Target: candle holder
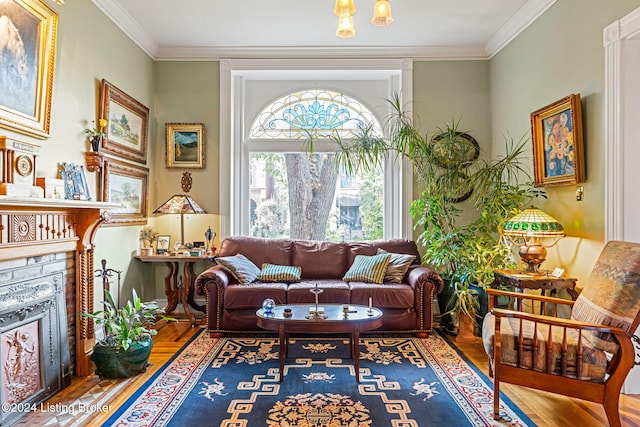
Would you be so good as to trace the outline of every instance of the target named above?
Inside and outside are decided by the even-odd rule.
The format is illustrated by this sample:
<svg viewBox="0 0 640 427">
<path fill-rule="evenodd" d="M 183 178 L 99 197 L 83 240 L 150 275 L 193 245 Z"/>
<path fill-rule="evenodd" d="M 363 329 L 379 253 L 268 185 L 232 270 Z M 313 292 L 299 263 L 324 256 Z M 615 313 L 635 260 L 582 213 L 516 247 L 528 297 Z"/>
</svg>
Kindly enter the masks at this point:
<svg viewBox="0 0 640 427">
<path fill-rule="evenodd" d="M 323 289 L 318 288 L 318 284 L 316 283 L 314 288 L 310 289 L 310 292 L 314 294 L 315 298 L 315 308 L 310 307 L 309 311 L 310 313 L 305 317 L 308 319 L 327 319 L 327 317 L 324 313 L 324 309 L 320 310 L 318 305 L 319 301 L 319 296 L 323 291 Z"/>
</svg>

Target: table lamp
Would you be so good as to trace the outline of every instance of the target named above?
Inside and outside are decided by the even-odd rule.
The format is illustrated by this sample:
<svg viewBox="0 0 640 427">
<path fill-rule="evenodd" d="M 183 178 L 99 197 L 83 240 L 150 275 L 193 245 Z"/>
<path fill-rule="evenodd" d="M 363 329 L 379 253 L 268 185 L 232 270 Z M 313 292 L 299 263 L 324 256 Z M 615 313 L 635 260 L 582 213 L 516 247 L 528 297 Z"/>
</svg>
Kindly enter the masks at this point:
<svg viewBox="0 0 640 427">
<path fill-rule="evenodd" d="M 521 258 L 528 266 L 523 273 L 537 276 L 543 274 L 539 269 L 540 264 L 546 259 L 547 252 L 547 248 L 554 246 L 561 238 L 565 237 L 564 229 L 562 225 L 554 218 L 537 208 L 531 208 L 522 211 L 516 215 L 502 223 L 500 229 L 500 233 L 511 241 L 515 245 L 520 245 L 519 254 Z M 544 245 L 541 240 L 546 238 L 553 238 L 553 243 Z"/>
<path fill-rule="evenodd" d="M 194 199 L 186 193 L 191 189 L 192 180 L 190 172 L 184 172 L 181 182 L 183 190 L 185 194 L 178 194 L 174 195 L 155 210 L 153 213 L 158 214 L 180 214 L 181 224 L 181 236 L 179 249 L 185 249 L 184 232 L 184 214 L 202 214 L 206 213 Z"/>
</svg>

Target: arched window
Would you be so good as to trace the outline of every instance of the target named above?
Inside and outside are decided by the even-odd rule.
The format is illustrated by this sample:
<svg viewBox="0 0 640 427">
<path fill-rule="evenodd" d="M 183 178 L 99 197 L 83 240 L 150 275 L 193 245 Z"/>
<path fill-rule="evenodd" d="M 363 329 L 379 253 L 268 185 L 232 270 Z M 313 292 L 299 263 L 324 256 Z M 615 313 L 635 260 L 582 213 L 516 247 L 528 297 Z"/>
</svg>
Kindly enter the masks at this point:
<svg viewBox="0 0 640 427">
<path fill-rule="evenodd" d="M 249 191 L 251 199 L 256 205 L 251 217 L 250 234 L 263 237 L 288 237 L 301 239 L 342 241 L 347 240 L 377 239 L 383 237 L 383 171 L 377 170 L 352 176 L 338 167 L 330 144 L 321 152 L 308 152 L 300 142 L 310 138 L 328 143 L 331 136 L 337 136 L 344 140 L 357 136 L 361 128 L 368 128 L 373 135 L 382 136 L 382 130 L 379 122 L 371 111 L 359 101 L 343 93 L 325 89 L 309 89 L 288 94 L 270 103 L 258 113 L 249 130 L 249 141 L 276 141 L 282 144 L 268 146 L 259 142 L 247 144 L 251 180 Z"/>
</svg>

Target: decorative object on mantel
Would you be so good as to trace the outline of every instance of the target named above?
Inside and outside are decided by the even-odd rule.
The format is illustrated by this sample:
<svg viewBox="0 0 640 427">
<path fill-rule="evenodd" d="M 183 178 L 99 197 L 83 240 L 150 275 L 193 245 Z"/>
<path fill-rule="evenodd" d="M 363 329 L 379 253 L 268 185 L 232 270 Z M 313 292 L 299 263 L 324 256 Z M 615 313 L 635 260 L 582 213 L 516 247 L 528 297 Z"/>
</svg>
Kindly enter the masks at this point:
<svg viewBox="0 0 640 427">
<path fill-rule="evenodd" d="M 524 210 L 502 223 L 500 229 L 501 234 L 507 237 L 514 245 L 520 245 L 519 254 L 521 258 L 528 266 L 524 273 L 532 275 L 541 275 L 545 273 L 539 272 L 539 266 L 546 258 L 547 252 L 546 248 L 554 246 L 561 238 L 565 237 L 564 228 L 557 220 L 541 210 L 534 208 Z M 543 245 L 541 238 L 553 238 L 552 244 Z"/>
<path fill-rule="evenodd" d="M 98 121 L 98 125 L 92 128 L 88 128 L 83 131 L 87 135 L 90 142 L 91 150 L 95 152 L 99 151 L 102 140 L 105 135 L 105 130 L 104 130 L 107 125 L 107 120 L 101 117 Z M 96 122 L 92 120 L 92 125 Z"/>
<path fill-rule="evenodd" d="M 101 172 L 104 165 L 104 156 L 102 153 L 94 151 L 85 151 L 85 156 L 87 171 L 92 172 Z"/>
<path fill-rule="evenodd" d="M 181 234 L 180 233 L 181 238 L 179 242 L 176 242 L 176 250 L 185 250 L 184 229 L 184 214 L 202 214 L 206 213 L 194 199 L 187 194 L 191 188 L 192 180 L 190 172 L 185 171 L 181 180 L 183 194 L 176 194 L 166 201 L 153 212 L 156 214 L 180 214 Z"/>
<path fill-rule="evenodd" d="M 47 178 L 43 177 L 37 177 L 36 180 L 36 184 L 44 190 L 44 198 L 51 199 L 64 199 L 64 180 L 60 179 Z"/>
<path fill-rule="evenodd" d="M 44 197 L 43 189 L 37 186 L 35 177 L 36 161 L 40 146 L 34 143 L 18 140 L 4 136 L 0 136 L 0 167 L 3 171 L 0 175 L 0 195 L 41 198 Z"/>
<path fill-rule="evenodd" d="M 61 164 L 60 176 L 64 182 L 64 198 L 68 200 L 91 200 L 91 199 L 84 171 L 84 166 L 65 162 Z"/>
</svg>

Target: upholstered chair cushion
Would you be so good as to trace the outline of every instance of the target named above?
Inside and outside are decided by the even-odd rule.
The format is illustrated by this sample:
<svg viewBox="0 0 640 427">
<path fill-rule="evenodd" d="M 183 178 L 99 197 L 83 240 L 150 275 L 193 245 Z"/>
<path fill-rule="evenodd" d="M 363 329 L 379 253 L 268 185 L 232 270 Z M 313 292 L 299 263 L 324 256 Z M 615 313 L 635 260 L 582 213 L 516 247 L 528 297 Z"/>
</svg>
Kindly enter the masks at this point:
<svg viewBox="0 0 640 427">
<path fill-rule="evenodd" d="M 382 254 L 372 256 L 358 255 L 356 256 L 352 265 L 343 277 L 343 281 L 348 282 L 364 282 L 369 283 L 382 284 L 384 279 L 385 274 L 391 255 L 389 254 Z"/>
<path fill-rule="evenodd" d="M 522 359 L 518 361 L 519 349 L 518 339 L 520 328 L 520 319 L 512 318 L 502 318 L 501 325 L 501 363 L 517 367 L 519 366 L 542 372 L 547 372 L 547 364 L 550 360 L 551 366 L 548 372 L 560 375 L 562 371 L 561 361 L 563 341 L 563 329 L 558 327 L 552 327 L 552 346 L 551 353 L 547 355 L 547 342 L 549 331 L 549 325 L 538 323 L 535 329 L 534 322 L 523 320 L 522 329 L 523 339 Z M 604 382 L 608 362 L 606 352 L 596 348 L 587 339 L 582 339 L 582 367 L 580 379 L 598 382 Z M 567 329 L 567 358 L 566 375 L 575 378 L 577 370 L 578 338 L 576 329 Z M 488 355 L 492 355 L 495 342 L 495 316 L 489 312 L 485 318 L 482 331 L 484 348 Z M 534 329 L 537 337 L 537 348 L 534 352 Z"/>
<path fill-rule="evenodd" d="M 385 272 L 384 279 L 384 283 L 401 283 L 406 273 L 416 257 L 415 255 L 411 255 L 398 253 L 391 253 L 384 250 L 385 249 L 378 248 L 377 255 L 389 253 L 390 255 L 390 259 Z"/>
<path fill-rule="evenodd" d="M 216 260 L 217 264 L 233 275 L 240 284 L 247 284 L 255 281 L 260 273 L 260 269 L 242 254 L 238 254 L 233 256 L 217 257 Z"/>
<path fill-rule="evenodd" d="M 573 307 L 571 314 L 571 319 L 584 322 L 614 326 L 628 331 L 640 308 L 640 262 L 640 247 L 635 243 L 616 241 L 610 241 L 604 248 Z M 617 345 L 611 334 L 586 331 L 583 336 L 594 346 L 605 351 L 612 353 L 616 351 Z"/>
</svg>

